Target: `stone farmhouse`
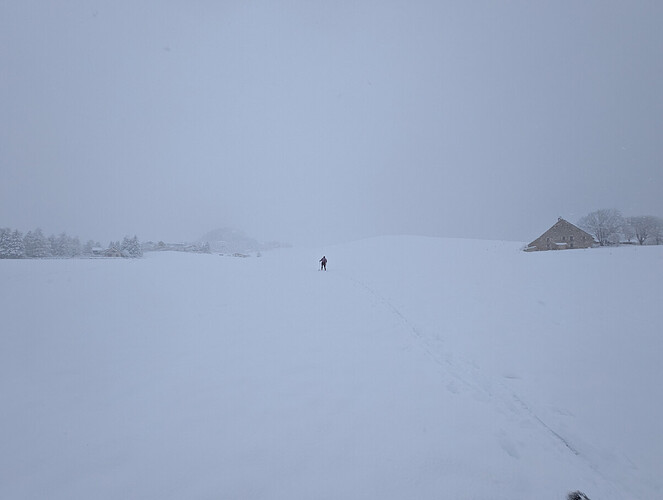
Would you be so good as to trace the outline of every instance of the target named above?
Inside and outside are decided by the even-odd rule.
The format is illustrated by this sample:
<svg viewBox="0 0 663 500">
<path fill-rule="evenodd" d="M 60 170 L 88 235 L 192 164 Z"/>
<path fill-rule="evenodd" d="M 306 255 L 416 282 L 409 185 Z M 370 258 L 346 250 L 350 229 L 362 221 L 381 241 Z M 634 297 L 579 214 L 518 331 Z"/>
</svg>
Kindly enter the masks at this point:
<svg viewBox="0 0 663 500">
<path fill-rule="evenodd" d="M 596 244 L 593 236 L 560 217 L 555 224 L 538 238 L 529 243 L 525 251 L 531 251 L 554 250 L 580 248 L 590 248 Z"/>
</svg>

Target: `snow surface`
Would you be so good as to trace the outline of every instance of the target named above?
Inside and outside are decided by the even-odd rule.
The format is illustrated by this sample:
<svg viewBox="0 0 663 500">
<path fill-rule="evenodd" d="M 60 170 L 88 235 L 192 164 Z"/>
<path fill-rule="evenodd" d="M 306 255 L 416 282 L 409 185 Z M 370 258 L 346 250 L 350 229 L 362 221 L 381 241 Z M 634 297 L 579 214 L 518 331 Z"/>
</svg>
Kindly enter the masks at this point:
<svg viewBox="0 0 663 500">
<path fill-rule="evenodd" d="M 0 261 L 0 499 L 440 499 L 565 499 L 568 491 L 582 490 L 593 500 L 663 498 L 663 407 L 661 389 L 663 246 L 525 253 L 517 243 L 385 236 L 321 249 L 282 249 L 249 259 L 180 253 L 147 253 L 144 259 L 38 260 Z M 329 258 L 328 272 L 317 271 L 323 253 Z"/>
</svg>

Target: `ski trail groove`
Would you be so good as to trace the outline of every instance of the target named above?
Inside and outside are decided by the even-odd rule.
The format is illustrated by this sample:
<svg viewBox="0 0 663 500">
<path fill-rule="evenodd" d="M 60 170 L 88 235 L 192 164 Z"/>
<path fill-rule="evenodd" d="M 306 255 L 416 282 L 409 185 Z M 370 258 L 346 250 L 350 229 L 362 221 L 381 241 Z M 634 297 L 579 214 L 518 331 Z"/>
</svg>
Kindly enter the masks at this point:
<svg viewBox="0 0 663 500">
<path fill-rule="evenodd" d="M 435 353 L 424 336 L 416 326 L 387 299 L 375 290 L 363 282 L 344 273 L 338 273 L 339 275 L 361 287 L 371 295 L 386 309 L 398 318 L 417 340 L 421 349 L 436 363 L 442 367 L 447 366 L 455 370 L 447 370 L 448 374 L 458 380 L 468 388 L 477 392 L 486 394 L 491 398 L 497 396 L 486 387 L 471 382 L 457 372 L 461 367 L 447 359 L 443 360 Z M 578 449 L 570 443 L 570 441 L 549 426 L 514 392 L 499 381 L 493 380 L 503 394 L 499 397 L 507 408 L 511 405 L 507 403 L 508 396 L 517 403 L 520 409 L 575 456 L 582 457 Z M 479 372 L 479 368 L 475 366 L 475 369 L 482 378 L 487 377 Z M 595 466 L 587 461 L 592 468 L 596 470 Z"/>
</svg>

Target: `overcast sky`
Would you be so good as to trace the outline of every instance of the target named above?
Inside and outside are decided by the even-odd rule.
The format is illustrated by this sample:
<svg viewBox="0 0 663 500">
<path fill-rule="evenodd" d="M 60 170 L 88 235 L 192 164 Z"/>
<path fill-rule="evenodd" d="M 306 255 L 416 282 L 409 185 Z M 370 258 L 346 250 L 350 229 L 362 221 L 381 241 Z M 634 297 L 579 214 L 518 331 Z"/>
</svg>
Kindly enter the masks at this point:
<svg viewBox="0 0 663 500">
<path fill-rule="evenodd" d="M 189 241 L 218 226 L 234 226 L 259 239 L 322 244 L 382 234 L 407 234 L 531 241 L 562 216 L 573 222 L 599 208 L 618 208 L 624 215 L 663 214 L 663 2 L 657 1 L 332 1 L 185 1 L 1 0 L 0 9 L 0 226 L 60 232 L 103 241 L 135 234 L 142 240 Z"/>
</svg>

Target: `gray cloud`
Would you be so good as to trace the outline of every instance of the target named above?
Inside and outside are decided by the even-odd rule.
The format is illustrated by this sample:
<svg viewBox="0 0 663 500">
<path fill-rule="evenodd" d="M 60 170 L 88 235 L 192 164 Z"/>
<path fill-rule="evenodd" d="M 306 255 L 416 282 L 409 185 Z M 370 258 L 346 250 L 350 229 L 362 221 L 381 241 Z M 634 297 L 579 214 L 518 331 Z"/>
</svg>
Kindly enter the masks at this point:
<svg viewBox="0 0 663 500">
<path fill-rule="evenodd" d="M 4 69 L 0 84 L 0 225 L 68 232 L 101 240 L 133 232 L 145 239 L 191 239 L 219 225 L 235 225 L 262 239 L 327 242 L 385 233 L 411 233 L 530 241 L 560 215 L 572 221 L 597 208 L 616 207 L 628 214 L 663 214 L 661 157 L 663 36 L 659 27 L 663 6 L 655 2 L 150 2 L 101 2 L 65 1 L 52 5 L 42 2 L 4 2 L 0 7 L 0 58 Z"/>
</svg>

